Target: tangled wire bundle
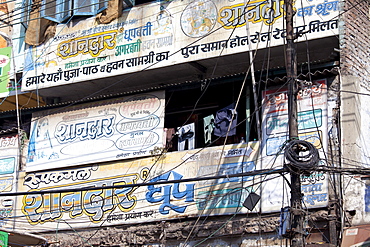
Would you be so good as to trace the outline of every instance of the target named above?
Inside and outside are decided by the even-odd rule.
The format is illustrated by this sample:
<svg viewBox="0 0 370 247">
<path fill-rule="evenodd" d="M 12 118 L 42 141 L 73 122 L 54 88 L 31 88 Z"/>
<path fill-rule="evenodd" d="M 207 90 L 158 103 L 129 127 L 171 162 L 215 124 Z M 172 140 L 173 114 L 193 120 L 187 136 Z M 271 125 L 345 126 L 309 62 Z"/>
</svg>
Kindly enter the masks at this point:
<svg viewBox="0 0 370 247">
<path fill-rule="evenodd" d="M 312 170 L 315 168 L 319 161 L 319 154 L 317 149 L 310 143 L 306 141 L 300 140 L 291 140 L 286 146 L 284 151 L 285 157 L 290 163 L 290 165 L 300 170 Z"/>
</svg>

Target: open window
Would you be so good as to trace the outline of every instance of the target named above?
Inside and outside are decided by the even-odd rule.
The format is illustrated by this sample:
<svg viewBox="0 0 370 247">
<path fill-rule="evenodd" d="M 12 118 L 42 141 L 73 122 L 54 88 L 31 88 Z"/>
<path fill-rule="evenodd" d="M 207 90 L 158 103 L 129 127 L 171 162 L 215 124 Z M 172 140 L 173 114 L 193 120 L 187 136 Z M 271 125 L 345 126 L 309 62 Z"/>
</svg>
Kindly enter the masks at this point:
<svg viewBox="0 0 370 247">
<path fill-rule="evenodd" d="M 188 85 L 166 90 L 166 109 L 165 124 L 166 140 L 168 151 L 178 151 L 209 146 L 237 143 L 245 141 L 256 139 L 256 131 L 252 128 L 254 120 L 250 115 L 251 104 L 253 100 L 250 95 L 250 88 L 244 88 L 238 103 L 238 97 L 241 90 L 242 81 L 236 80 L 232 82 L 211 82 L 208 86 L 208 82 L 202 85 Z M 234 109 L 234 118 L 226 138 L 227 126 L 228 126 Z"/>
</svg>

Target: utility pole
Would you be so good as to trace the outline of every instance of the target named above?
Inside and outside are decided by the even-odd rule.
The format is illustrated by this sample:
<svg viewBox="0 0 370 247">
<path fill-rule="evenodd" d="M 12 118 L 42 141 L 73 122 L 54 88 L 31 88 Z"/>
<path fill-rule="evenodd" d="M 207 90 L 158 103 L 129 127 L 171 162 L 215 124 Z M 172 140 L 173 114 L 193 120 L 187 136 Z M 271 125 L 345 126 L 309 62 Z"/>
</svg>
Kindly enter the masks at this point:
<svg viewBox="0 0 370 247">
<path fill-rule="evenodd" d="M 285 0 L 286 14 L 286 30 L 287 34 L 286 39 L 287 44 L 286 55 L 286 66 L 288 85 L 288 115 L 289 137 L 290 141 L 298 139 L 297 102 L 298 87 L 297 84 L 297 63 L 296 48 L 294 42 L 295 36 L 293 24 L 293 18 L 294 14 L 293 9 L 293 0 Z M 301 200 L 302 200 L 301 186 L 299 169 L 297 169 L 293 166 L 290 166 L 291 176 L 291 222 L 290 231 L 291 247 L 300 247 L 305 246 L 305 235 L 303 231 L 303 221 L 304 217 Z"/>
</svg>

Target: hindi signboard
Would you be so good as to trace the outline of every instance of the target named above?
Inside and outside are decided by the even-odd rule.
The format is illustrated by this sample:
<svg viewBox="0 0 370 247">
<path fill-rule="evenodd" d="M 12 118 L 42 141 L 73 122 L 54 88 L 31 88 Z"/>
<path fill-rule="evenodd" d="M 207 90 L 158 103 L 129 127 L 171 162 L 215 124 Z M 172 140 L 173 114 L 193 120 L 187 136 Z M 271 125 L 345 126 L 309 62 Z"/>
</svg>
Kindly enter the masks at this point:
<svg viewBox="0 0 370 247">
<path fill-rule="evenodd" d="M 289 139 L 288 134 L 288 103 L 287 88 L 277 88 L 263 91 L 263 95 L 262 110 L 263 111 L 262 132 L 262 158 L 264 168 L 271 168 L 282 167 L 284 164 L 284 148 L 286 143 Z M 298 139 L 312 143 L 319 151 L 321 162 L 325 159 L 325 153 L 327 149 L 328 136 L 327 95 L 327 84 L 326 79 L 312 81 L 312 85 L 303 86 L 299 91 L 297 99 L 298 117 Z M 309 175 L 301 176 L 301 179 L 304 207 L 322 207 L 328 205 L 328 179 L 327 174 L 315 172 Z M 262 185 L 265 191 L 271 191 L 262 195 L 263 207 L 266 212 L 270 212 L 288 205 L 289 201 L 286 199 L 291 195 L 281 186 L 284 182 L 282 177 L 271 181 L 267 181 Z"/>
<path fill-rule="evenodd" d="M 34 191 L 21 197 L 18 206 L 21 210 L 20 217 L 25 220 L 17 221 L 17 229 L 27 229 L 32 226 L 33 231 L 46 231 L 57 228 L 62 229 L 95 227 L 123 224 L 141 223 L 151 221 L 158 221 L 202 215 L 220 215 L 250 212 L 241 206 L 247 196 L 259 186 L 253 186 L 255 181 L 253 176 L 231 176 L 256 170 L 256 161 L 259 151 L 259 141 L 221 147 L 212 147 L 205 149 L 196 149 L 179 152 L 165 153 L 162 157 L 157 156 L 87 165 L 83 166 L 25 173 L 21 173 L 19 179 L 19 191 Z M 196 182 L 196 178 L 220 176 L 225 174 L 225 178 L 200 180 Z M 133 185 L 129 187 L 104 188 L 108 186 L 118 186 L 120 185 Z M 194 181 L 181 181 L 184 179 L 194 179 Z M 89 188 L 80 192 L 80 188 Z"/>
<path fill-rule="evenodd" d="M 164 105 L 164 91 L 150 93 L 103 101 L 84 104 L 61 109 L 61 113 L 56 113 L 52 110 L 39 112 L 33 114 L 27 160 L 26 171 L 42 170 L 70 166 L 146 156 L 150 155 L 153 149 L 163 147 Z"/>
<path fill-rule="evenodd" d="M 284 9 L 282 0 L 272 0 L 268 1 L 260 0 L 249 1 L 246 7 L 244 1 L 230 1 L 222 0 L 218 1 L 206 0 L 193 1 L 187 0 L 176 0 L 172 1 L 154 2 L 148 4 L 134 7 L 124 11 L 121 17 L 108 24 L 98 24 L 94 17 L 79 21 L 74 21 L 74 25 L 62 24 L 57 26 L 56 35 L 48 42 L 36 47 L 31 47 L 27 50 L 21 90 L 25 91 L 91 80 L 184 63 L 197 60 L 239 53 L 260 47 L 283 45 L 286 34 L 284 27 Z M 306 2 L 295 1 L 295 7 L 297 11 L 295 18 L 295 33 L 305 33 L 304 37 L 299 37 L 296 42 L 338 35 L 338 1 L 327 1 L 319 0 Z M 248 36 L 246 30 L 247 21 L 250 29 Z"/>
</svg>

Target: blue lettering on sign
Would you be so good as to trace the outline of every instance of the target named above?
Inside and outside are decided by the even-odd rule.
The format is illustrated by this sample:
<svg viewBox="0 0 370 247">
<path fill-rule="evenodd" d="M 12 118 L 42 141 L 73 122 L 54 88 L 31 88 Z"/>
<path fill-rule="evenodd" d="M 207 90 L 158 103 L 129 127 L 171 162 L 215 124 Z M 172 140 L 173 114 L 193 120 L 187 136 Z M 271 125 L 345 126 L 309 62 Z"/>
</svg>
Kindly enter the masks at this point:
<svg viewBox="0 0 370 247">
<path fill-rule="evenodd" d="M 81 141 L 86 140 L 90 140 L 97 139 L 103 137 L 110 137 L 115 132 L 113 127 L 115 120 L 116 115 L 111 115 L 111 116 L 101 119 L 88 120 L 84 122 L 68 123 L 62 122 L 57 125 L 55 132 L 55 136 L 59 143 L 65 143 L 72 142 L 78 139 Z"/>
<path fill-rule="evenodd" d="M 300 130 L 312 128 L 321 127 L 322 125 L 322 110 L 320 109 L 316 109 L 314 110 L 312 112 L 312 110 L 298 113 L 298 129 Z"/>
<path fill-rule="evenodd" d="M 198 198 L 197 202 L 198 210 L 210 209 L 231 208 L 237 208 L 241 206 L 244 201 L 246 197 L 246 193 L 241 193 L 244 191 L 240 190 L 230 189 L 226 189 L 224 190 L 206 191 L 202 191 L 198 193 L 197 200 Z"/>
<path fill-rule="evenodd" d="M 279 153 L 279 151 L 283 151 L 282 150 L 283 145 L 287 139 L 287 137 L 285 134 L 284 136 L 280 136 L 271 138 L 268 138 L 266 142 L 266 154 L 269 155 L 275 155 Z"/>
<path fill-rule="evenodd" d="M 310 193 L 314 194 L 314 192 L 321 191 L 322 191 L 322 189 L 323 183 L 316 183 L 318 184 L 314 184 L 302 185 L 301 188 L 302 192 L 306 193 Z"/>
<path fill-rule="evenodd" d="M 328 199 L 328 194 L 326 193 L 321 193 L 323 194 L 318 194 L 304 195 L 302 199 L 305 203 L 307 205 L 316 205 L 317 202 L 326 202 Z"/>
<path fill-rule="evenodd" d="M 163 202 L 159 208 L 159 212 L 164 215 L 169 214 L 169 209 L 171 209 L 178 213 L 184 213 L 187 207 L 188 206 L 179 206 L 171 204 L 171 195 L 176 199 L 181 199 L 185 197 L 185 202 L 194 202 L 194 188 L 195 184 L 185 184 L 185 190 L 181 192 L 179 186 L 180 188 L 180 183 L 174 183 L 173 185 L 157 186 L 151 185 L 147 186 L 149 191 L 146 194 L 146 200 L 151 203 Z M 171 174 L 173 174 L 173 180 L 180 180 L 183 176 L 173 171 L 166 173 L 151 180 L 148 182 L 168 181 Z"/>
<path fill-rule="evenodd" d="M 321 127 L 322 125 L 322 109 L 316 109 L 314 110 L 306 111 L 298 113 L 298 128 L 299 130 L 303 130 L 312 128 Z M 274 133 L 279 133 L 286 132 L 288 128 L 288 116 L 286 115 L 280 115 L 276 116 L 269 116 L 267 120 L 267 127 L 266 132 L 267 130 L 267 135 L 270 135 Z"/>
<path fill-rule="evenodd" d="M 0 159 L 0 174 L 10 174 L 14 172 L 15 162 L 15 158 L 13 157 L 8 158 Z"/>
<path fill-rule="evenodd" d="M 332 12 L 337 11 L 339 6 L 339 2 L 338 1 L 334 1 L 328 2 L 328 0 L 323 1 L 325 2 L 315 5 L 308 6 L 301 8 L 299 8 L 297 12 L 297 16 L 301 17 L 306 16 L 310 16 L 316 13 L 318 15 L 326 16 L 332 13 L 329 12 Z M 313 0 L 308 0 L 311 1 Z"/>
<path fill-rule="evenodd" d="M 247 161 L 249 162 L 245 162 L 227 163 L 221 164 L 221 166 L 219 170 L 218 175 L 231 175 L 244 173 L 249 172 L 255 170 L 255 165 L 253 161 Z M 245 176 L 241 177 L 235 177 L 219 179 L 216 183 L 222 184 L 220 183 L 237 182 L 248 181 L 253 179 L 253 176 Z"/>
</svg>

